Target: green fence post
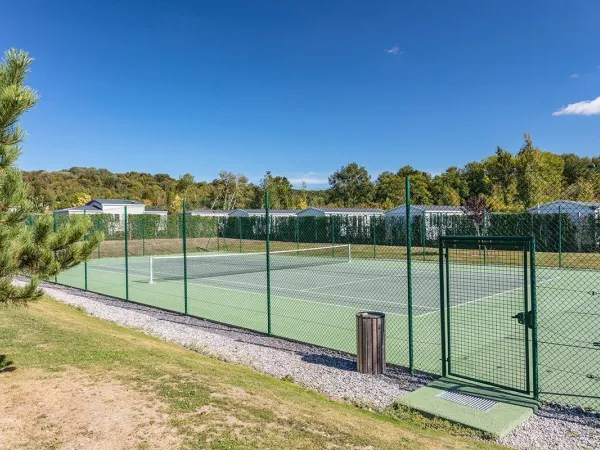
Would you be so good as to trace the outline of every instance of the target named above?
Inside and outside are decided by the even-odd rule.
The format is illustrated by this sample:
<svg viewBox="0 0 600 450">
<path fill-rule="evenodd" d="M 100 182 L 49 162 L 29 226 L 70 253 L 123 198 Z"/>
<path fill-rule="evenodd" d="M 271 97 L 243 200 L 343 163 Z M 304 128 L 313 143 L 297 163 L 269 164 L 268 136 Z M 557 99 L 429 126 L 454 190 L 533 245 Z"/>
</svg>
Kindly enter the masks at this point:
<svg viewBox="0 0 600 450">
<path fill-rule="evenodd" d="M 300 247 L 299 225 L 299 217 L 297 216 L 295 216 L 295 233 L 296 245 L 297 249 L 301 248 Z"/>
<path fill-rule="evenodd" d="M 266 229 L 266 260 L 267 282 L 267 334 L 270 336 L 272 332 L 271 323 L 271 288 L 270 265 L 270 216 L 269 199 L 269 195 L 268 190 L 265 194 L 265 207 Z"/>
<path fill-rule="evenodd" d="M 101 257 L 100 249 L 101 243 L 98 244 L 97 253 L 97 258 L 100 259 Z M 101 229 L 101 226 L 100 221 L 96 220 L 96 229 L 99 230 Z"/>
<path fill-rule="evenodd" d="M 558 211 L 558 235 L 559 233 L 558 240 L 558 256 L 559 268 L 562 268 L 562 223 L 561 206 L 559 206 Z"/>
<path fill-rule="evenodd" d="M 332 247 L 332 255 L 335 259 L 335 234 L 334 221 L 334 217 L 333 213 L 330 217 L 330 227 L 331 231 Z"/>
<path fill-rule="evenodd" d="M 373 257 L 375 260 L 376 256 L 376 216 L 373 216 L 372 219 L 372 231 L 373 251 Z"/>
<path fill-rule="evenodd" d="M 184 198 L 182 205 L 182 209 L 183 213 L 182 218 L 182 240 L 183 262 L 184 290 L 184 314 L 188 316 L 188 294 L 187 271 L 187 237 L 186 214 L 186 201 Z"/>
<path fill-rule="evenodd" d="M 87 291 L 88 289 L 88 259 L 87 256 L 84 262 L 84 290 Z M 87 236 L 84 236 L 84 240 L 87 240 Z M 83 214 L 86 215 L 86 210 L 84 210 Z"/>
<path fill-rule="evenodd" d="M 422 241 L 422 258 L 424 261 L 426 256 L 425 252 L 426 234 L 426 215 L 425 210 L 423 210 L 422 215 L 421 237 Z"/>
<path fill-rule="evenodd" d="M 483 213 L 483 235 L 487 237 L 487 216 L 485 207 L 484 206 Z M 487 264 L 487 247 L 484 243 L 484 266 L 488 265 Z"/>
<path fill-rule="evenodd" d="M 145 216 L 143 213 L 141 216 L 141 229 L 142 249 L 142 256 L 145 256 Z"/>
<path fill-rule="evenodd" d="M 220 217 L 217 216 L 216 219 L 216 228 L 217 246 L 217 251 L 220 252 L 220 246 L 219 229 L 219 225 Z"/>
<path fill-rule="evenodd" d="M 54 210 L 53 215 L 53 231 L 55 234 L 57 230 L 56 217 L 56 213 Z M 55 274 L 54 281 L 56 284 L 57 282 L 57 277 Z M 56 253 L 55 254 L 56 256 Z"/>
<path fill-rule="evenodd" d="M 535 236 L 531 236 L 530 262 L 531 280 L 531 296 L 532 318 L 532 345 L 533 367 L 533 389 L 534 397 L 537 401 L 539 397 L 538 346 L 537 321 L 537 311 L 536 268 L 536 253 Z"/>
<path fill-rule="evenodd" d="M 410 217 L 411 210 L 410 197 L 410 178 L 406 176 L 405 183 L 405 193 L 406 199 L 405 203 L 406 209 L 406 233 L 407 267 L 407 287 L 408 327 L 409 357 L 409 368 L 411 375 L 414 373 L 413 337 L 413 303 L 412 280 L 412 245 L 411 241 L 412 237 L 411 233 L 412 229 Z"/>
<path fill-rule="evenodd" d="M 241 217 L 238 217 L 238 224 L 239 242 L 239 251 L 241 254 L 242 250 L 242 232 Z"/>
<path fill-rule="evenodd" d="M 124 206 L 124 234 L 125 256 L 125 285 L 126 291 L 125 300 L 128 301 L 129 299 L 129 282 L 128 259 L 128 217 L 127 206 Z"/>
<path fill-rule="evenodd" d="M 445 294 L 444 267 L 444 257 L 442 239 L 439 239 L 439 272 L 440 294 L 440 309 L 441 341 L 442 349 L 441 347 L 442 361 L 442 376 L 447 377 L 447 362 L 446 339 L 446 315 Z"/>
</svg>

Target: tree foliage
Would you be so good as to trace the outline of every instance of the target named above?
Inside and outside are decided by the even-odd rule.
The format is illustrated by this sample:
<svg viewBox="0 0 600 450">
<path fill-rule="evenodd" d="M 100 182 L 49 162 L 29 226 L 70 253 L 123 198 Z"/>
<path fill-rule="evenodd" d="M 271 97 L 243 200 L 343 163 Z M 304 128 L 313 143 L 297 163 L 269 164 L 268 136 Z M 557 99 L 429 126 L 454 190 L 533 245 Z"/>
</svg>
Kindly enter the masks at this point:
<svg viewBox="0 0 600 450">
<path fill-rule="evenodd" d="M 18 122 L 22 114 L 32 108 L 38 101 L 38 94 L 24 83 L 33 60 L 27 53 L 12 49 L 4 53 L 4 58 L 0 63 L 0 303 L 23 303 L 38 298 L 42 294 L 38 287 L 39 280 L 56 275 L 62 270 L 70 268 L 87 258 L 103 237 L 101 233 L 90 233 L 85 242 L 80 242 L 91 228 L 91 222 L 88 216 L 80 216 L 54 233 L 52 217 L 48 215 L 40 217 L 32 226 L 26 226 L 26 219 L 33 209 L 34 203 L 29 199 L 28 190 L 21 173 L 16 166 L 25 134 Z M 25 275 L 31 280 L 23 287 L 12 284 L 14 275 Z"/>
</svg>

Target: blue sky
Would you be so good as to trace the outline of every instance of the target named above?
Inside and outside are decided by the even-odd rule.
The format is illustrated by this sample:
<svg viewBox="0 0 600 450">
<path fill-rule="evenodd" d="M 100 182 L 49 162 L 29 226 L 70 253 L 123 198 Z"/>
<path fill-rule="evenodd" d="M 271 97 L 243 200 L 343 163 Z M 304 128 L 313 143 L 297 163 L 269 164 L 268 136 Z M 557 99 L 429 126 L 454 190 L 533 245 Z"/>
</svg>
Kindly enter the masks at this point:
<svg viewBox="0 0 600 450">
<path fill-rule="evenodd" d="M 223 169 L 245 174 L 257 182 L 267 169 L 317 188 L 326 184 L 327 175 L 352 160 L 366 166 L 373 176 L 408 164 L 434 173 L 490 155 L 498 145 L 517 152 L 525 130 L 531 132 L 537 145 L 550 151 L 600 155 L 600 47 L 598 43 L 600 4 L 597 0 L 490 1 L 462 0 L 368 2 L 340 1 L 117 1 L 87 2 L 77 1 L 23 0 L 2 11 L 1 46 L 23 48 L 36 58 L 28 83 L 41 94 L 41 102 L 22 121 L 29 135 L 20 164 L 25 169 L 53 170 L 75 166 L 94 166 L 116 171 L 140 171 L 178 176 L 189 171 L 199 180 L 214 178 Z"/>
</svg>

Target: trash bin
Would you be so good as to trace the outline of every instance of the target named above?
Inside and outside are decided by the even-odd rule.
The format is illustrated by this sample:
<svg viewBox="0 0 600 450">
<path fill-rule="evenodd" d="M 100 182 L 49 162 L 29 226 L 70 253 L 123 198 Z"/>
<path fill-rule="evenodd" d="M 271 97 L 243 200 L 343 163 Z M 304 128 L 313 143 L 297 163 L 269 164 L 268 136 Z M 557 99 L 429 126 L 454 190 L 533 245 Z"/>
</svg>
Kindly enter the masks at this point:
<svg viewBox="0 0 600 450">
<path fill-rule="evenodd" d="M 357 367 L 359 372 L 377 375 L 385 373 L 386 363 L 385 336 L 385 314 L 378 312 L 360 312 L 356 314 L 357 357 Z"/>
</svg>

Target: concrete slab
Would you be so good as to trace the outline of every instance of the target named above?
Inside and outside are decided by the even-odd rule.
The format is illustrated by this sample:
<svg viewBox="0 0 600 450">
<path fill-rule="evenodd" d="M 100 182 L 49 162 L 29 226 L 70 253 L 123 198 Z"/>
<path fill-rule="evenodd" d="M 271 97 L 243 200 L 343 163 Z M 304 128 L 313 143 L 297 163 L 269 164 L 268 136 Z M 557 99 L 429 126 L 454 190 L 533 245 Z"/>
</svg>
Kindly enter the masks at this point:
<svg viewBox="0 0 600 450">
<path fill-rule="evenodd" d="M 441 417 L 452 422 L 485 432 L 497 437 L 502 438 L 537 411 L 539 407 L 539 403 L 531 398 L 505 390 L 477 384 L 465 382 L 451 378 L 441 378 L 399 399 L 399 403 L 418 411 L 427 416 Z"/>
</svg>

